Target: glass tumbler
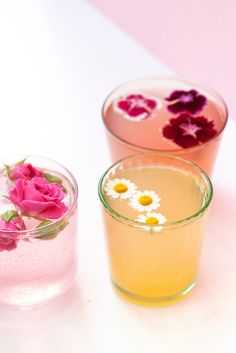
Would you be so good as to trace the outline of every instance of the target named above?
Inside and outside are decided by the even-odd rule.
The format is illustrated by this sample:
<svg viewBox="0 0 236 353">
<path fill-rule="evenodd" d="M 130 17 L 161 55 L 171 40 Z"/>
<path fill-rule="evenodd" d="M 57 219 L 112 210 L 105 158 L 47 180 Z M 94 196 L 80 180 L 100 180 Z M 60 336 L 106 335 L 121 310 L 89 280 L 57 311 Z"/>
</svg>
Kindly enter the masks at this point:
<svg viewBox="0 0 236 353">
<path fill-rule="evenodd" d="M 107 98 L 103 106 L 102 112 L 103 122 L 105 127 L 111 156 L 113 162 L 132 154 L 151 152 L 170 153 L 191 160 L 202 168 L 208 175 L 212 175 L 214 165 L 221 138 L 228 118 L 227 108 L 222 98 L 212 89 L 196 83 L 182 79 L 171 77 L 147 77 L 128 82 L 115 89 Z"/>
<path fill-rule="evenodd" d="M 112 284 L 118 292 L 131 301 L 150 305 L 171 303 L 185 295 L 195 286 L 198 268 L 205 231 L 208 209 L 211 202 L 213 190 L 210 180 L 203 170 L 193 163 L 189 161 L 176 156 L 156 153 L 148 153 L 127 157 L 113 164 L 104 174 L 99 183 L 99 195 L 102 205 L 111 277 Z"/>
<path fill-rule="evenodd" d="M 67 290 L 71 285 L 75 275 L 77 264 L 76 244 L 77 232 L 77 204 L 78 188 L 74 176 L 63 166 L 49 159 L 33 156 L 29 156 L 25 158 L 16 157 L 2 158 L 0 165 L 0 303 L 24 307 L 32 307 L 46 302 Z"/>
</svg>

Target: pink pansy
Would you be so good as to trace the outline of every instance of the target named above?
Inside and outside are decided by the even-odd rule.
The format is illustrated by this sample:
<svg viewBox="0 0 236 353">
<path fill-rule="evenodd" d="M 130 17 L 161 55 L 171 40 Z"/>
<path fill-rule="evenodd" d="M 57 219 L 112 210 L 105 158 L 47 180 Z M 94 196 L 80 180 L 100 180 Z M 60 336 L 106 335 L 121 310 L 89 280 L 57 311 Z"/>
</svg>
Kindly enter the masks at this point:
<svg viewBox="0 0 236 353">
<path fill-rule="evenodd" d="M 11 200 L 15 205 L 19 207 L 21 211 L 25 214 L 43 219 L 57 219 L 61 217 L 69 208 L 61 201 L 64 197 L 64 193 L 61 187 L 58 183 L 50 183 L 45 179 L 41 177 L 35 177 L 30 180 L 20 179 L 17 180 L 15 186 L 9 192 L 9 196 Z"/>
<path fill-rule="evenodd" d="M 31 179 L 35 177 L 41 177 L 42 175 L 42 171 L 32 166 L 32 164 L 28 163 L 23 163 L 11 169 L 10 176 L 12 180 L 25 179 Z"/>
<path fill-rule="evenodd" d="M 167 106 L 167 108 L 171 113 L 178 114 L 183 112 L 187 112 L 192 114 L 196 114 L 196 113 L 201 111 L 205 105 L 206 105 L 207 101 L 206 97 L 195 90 L 183 91 L 185 90 L 176 90 L 171 93 L 169 97 L 165 98 L 166 100 L 167 101 L 172 103 Z"/>
<path fill-rule="evenodd" d="M 18 239 L 17 238 L 17 231 L 26 230 L 25 225 L 23 219 L 18 216 L 16 216 L 11 219 L 12 220 L 6 221 L 4 219 L 0 218 L 0 251 L 4 251 L 5 250 L 9 251 L 15 249 L 17 246 Z"/>
<path fill-rule="evenodd" d="M 185 148 L 193 147 L 202 143 L 206 142 L 215 136 L 218 133 L 214 127 L 214 122 L 208 119 L 203 116 L 199 116 L 195 117 L 187 113 L 183 113 L 176 118 L 170 119 L 168 123 L 164 126 L 162 131 L 164 137 L 171 140 L 178 145 Z"/>
<path fill-rule="evenodd" d="M 120 98 L 114 101 L 113 104 L 114 110 L 125 117 L 127 119 L 133 121 L 140 121 L 144 119 L 150 118 L 154 110 L 159 109 L 161 105 L 159 100 L 153 97 L 145 97 L 144 95 L 140 94 L 130 94 L 128 95 Z"/>
</svg>

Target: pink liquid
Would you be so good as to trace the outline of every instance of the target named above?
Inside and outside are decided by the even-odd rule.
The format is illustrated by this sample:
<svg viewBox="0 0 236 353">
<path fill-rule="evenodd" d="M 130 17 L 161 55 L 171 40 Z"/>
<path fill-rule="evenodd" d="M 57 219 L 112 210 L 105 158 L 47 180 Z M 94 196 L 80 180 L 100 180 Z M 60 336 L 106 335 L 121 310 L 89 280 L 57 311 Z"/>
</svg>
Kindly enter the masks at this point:
<svg viewBox="0 0 236 353">
<path fill-rule="evenodd" d="M 45 302 L 63 292 L 70 286 L 74 276 L 76 268 L 76 253 L 75 249 L 76 223 L 76 214 L 70 220 L 69 225 L 54 239 L 46 241 L 38 240 L 33 240 L 28 242 L 24 241 L 20 241 L 17 248 L 9 252 L 1 252 L 0 273 L 0 302 L 10 304 L 22 306 L 32 306 L 38 303 Z"/>
<path fill-rule="evenodd" d="M 66 220 L 68 224 L 55 238 L 47 240 L 37 239 L 31 235 L 31 230 L 35 228 L 41 221 L 35 219 L 30 217 L 22 216 L 28 230 L 17 243 L 17 248 L 9 251 L 5 250 L 0 252 L 0 302 L 2 303 L 20 306 L 32 306 L 43 303 L 65 291 L 71 284 L 75 274 L 76 268 L 76 233 L 77 227 L 76 204 L 70 211 Z M 9 201 L 2 197 L 6 192 L 8 185 L 7 179 L 4 175 L 0 175 L 0 214 L 3 214 L 7 209 L 15 207 Z M 63 181 L 63 185 L 67 188 L 67 193 L 63 201 L 70 208 L 74 197 L 74 190 L 72 184 L 63 175 L 47 170 L 49 172 L 60 177 Z"/>
<path fill-rule="evenodd" d="M 107 134 L 112 160 L 115 161 L 125 157 L 131 154 L 146 152 L 153 150 L 165 153 L 172 153 L 191 160 L 201 167 L 204 171 L 211 175 L 217 152 L 221 135 L 220 134 L 208 141 L 192 148 L 183 148 L 179 146 L 171 140 L 163 137 L 162 130 L 169 120 L 179 116 L 171 113 L 167 109 L 168 102 L 164 99 L 172 92 L 176 90 L 188 90 L 195 89 L 207 98 L 207 103 L 200 113 L 194 114 L 197 116 L 203 116 L 214 122 L 214 127 L 219 134 L 224 126 L 226 119 L 226 113 L 222 106 L 222 102 L 217 100 L 218 96 L 215 97 L 201 88 L 178 80 L 162 79 L 151 79 L 149 80 L 142 80 L 131 82 L 119 89 L 110 96 L 104 106 L 104 122 L 108 130 Z M 133 93 L 139 93 L 147 97 L 153 97 L 161 100 L 161 108 L 155 111 L 150 119 L 146 119 L 139 121 L 131 121 L 126 119 L 118 112 L 114 108 L 113 102 L 118 98 Z"/>
</svg>

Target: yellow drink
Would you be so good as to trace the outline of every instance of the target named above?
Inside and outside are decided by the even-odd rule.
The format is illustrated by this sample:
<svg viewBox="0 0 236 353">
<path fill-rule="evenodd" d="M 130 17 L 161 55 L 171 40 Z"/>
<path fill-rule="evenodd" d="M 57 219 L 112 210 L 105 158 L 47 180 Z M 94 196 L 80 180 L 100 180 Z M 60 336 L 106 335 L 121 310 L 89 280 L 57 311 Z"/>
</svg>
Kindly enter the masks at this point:
<svg viewBox="0 0 236 353">
<path fill-rule="evenodd" d="M 185 294 L 194 286 L 198 267 L 205 226 L 206 216 L 205 211 L 209 204 L 211 191 L 206 179 L 202 177 L 199 169 L 188 162 L 174 157 L 166 157 L 150 154 L 146 163 L 142 156 L 142 162 L 138 161 L 139 156 L 127 158 L 125 162 L 113 167 L 103 180 L 103 193 L 106 203 L 104 214 L 107 233 L 107 240 L 112 282 L 116 288 L 131 299 L 148 303 L 162 303 L 177 299 Z M 106 186 L 109 180 L 127 180 L 135 185 L 136 189 L 129 198 L 112 197 Z M 137 194 L 140 190 L 143 192 L 149 190 L 152 199 L 154 194 L 158 195 L 158 203 L 153 203 L 154 209 L 147 211 L 147 207 L 151 206 L 150 201 L 147 196 L 143 199 Z M 157 213 L 162 215 L 166 220 L 162 225 L 155 218 Z M 141 207 L 137 206 L 137 199 L 141 203 Z"/>
</svg>

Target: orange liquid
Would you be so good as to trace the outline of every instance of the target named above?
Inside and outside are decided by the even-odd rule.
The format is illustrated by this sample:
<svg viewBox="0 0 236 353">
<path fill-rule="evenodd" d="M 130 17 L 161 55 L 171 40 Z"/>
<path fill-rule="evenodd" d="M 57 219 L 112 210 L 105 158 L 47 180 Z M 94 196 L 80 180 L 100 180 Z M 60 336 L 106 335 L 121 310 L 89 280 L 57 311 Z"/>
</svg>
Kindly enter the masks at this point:
<svg viewBox="0 0 236 353">
<path fill-rule="evenodd" d="M 178 226 L 158 232 L 128 225 L 124 222 L 120 222 L 105 211 L 105 219 L 112 280 L 116 288 L 133 300 L 149 303 L 164 303 L 180 297 L 193 287 L 196 278 L 205 226 L 206 215 L 183 226 Z M 189 173 L 167 167 L 154 167 L 150 166 L 143 168 L 133 168 L 120 170 L 112 177 L 129 179 L 137 185 L 139 190 L 152 190 L 159 194 L 161 207 L 154 211 L 165 215 L 168 222 L 173 222 L 190 217 L 201 209 L 205 202 L 203 188 L 198 179 Z M 127 200 L 111 199 L 109 197 L 108 201 L 113 210 L 126 217 L 135 220 L 140 213 L 129 206 Z"/>
</svg>

